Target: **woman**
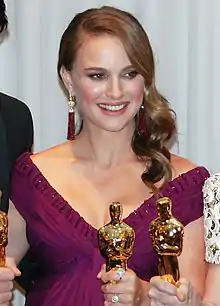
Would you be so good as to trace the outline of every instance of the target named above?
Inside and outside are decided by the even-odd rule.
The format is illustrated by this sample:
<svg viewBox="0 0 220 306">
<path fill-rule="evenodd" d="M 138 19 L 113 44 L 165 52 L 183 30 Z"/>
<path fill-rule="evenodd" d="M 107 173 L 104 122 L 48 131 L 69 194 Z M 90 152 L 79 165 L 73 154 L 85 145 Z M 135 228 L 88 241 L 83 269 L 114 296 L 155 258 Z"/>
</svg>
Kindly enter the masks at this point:
<svg viewBox="0 0 220 306">
<path fill-rule="evenodd" d="M 185 226 L 184 248 L 179 260 L 181 275 L 189 280 L 198 293 L 202 294 L 205 275 L 203 231 L 203 220 L 202 186 L 209 175 L 205 168 L 196 166 L 185 159 L 170 154 L 168 147 L 169 143 L 176 135 L 176 124 L 174 114 L 165 98 L 157 91 L 155 83 L 155 67 L 152 50 L 147 35 L 137 20 L 129 13 L 110 7 L 104 7 L 97 9 L 91 9 L 75 16 L 62 36 L 59 53 L 58 73 L 69 96 L 69 129 L 68 138 L 72 140 L 34 155 L 25 154 L 18 160 L 13 174 L 11 192 L 12 205 L 9 214 L 9 223 L 8 265 L 14 273 L 18 273 L 15 267 L 29 247 L 39 267 L 27 295 L 27 305 L 51 305 L 55 306 L 66 305 L 94 306 L 111 305 L 160 305 L 160 293 L 156 292 L 158 284 L 168 286 L 164 281 L 152 279 L 151 300 L 148 300 L 149 280 L 157 274 L 157 255 L 153 250 L 149 235 L 149 224 L 157 215 L 156 209 L 157 189 L 161 196 L 169 196 L 173 202 L 173 213 Z M 109 221 L 108 207 L 113 200 L 123 203 L 124 221 L 134 228 L 136 237 L 133 254 L 129 261 L 127 271 L 115 270 L 106 273 L 103 259 L 98 248 L 97 230 Z M 76 109 L 82 118 L 82 125 L 77 135 L 72 129 Z M 181 299 L 174 295 L 173 300 L 176 304 Z M 115 280 L 116 284 L 108 283 Z"/>
</svg>

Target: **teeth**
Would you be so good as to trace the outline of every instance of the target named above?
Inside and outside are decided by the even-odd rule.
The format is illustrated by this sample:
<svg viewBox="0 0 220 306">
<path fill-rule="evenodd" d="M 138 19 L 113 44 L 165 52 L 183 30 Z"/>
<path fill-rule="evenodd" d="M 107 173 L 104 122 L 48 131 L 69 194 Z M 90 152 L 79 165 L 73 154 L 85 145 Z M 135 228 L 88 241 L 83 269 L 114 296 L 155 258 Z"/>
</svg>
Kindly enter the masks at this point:
<svg viewBox="0 0 220 306">
<path fill-rule="evenodd" d="M 100 107 L 104 109 L 106 109 L 112 111 L 117 111 L 123 109 L 126 105 L 127 104 L 116 105 L 118 106 L 114 105 L 109 105 L 103 104 L 99 104 L 99 108 Z"/>
</svg>

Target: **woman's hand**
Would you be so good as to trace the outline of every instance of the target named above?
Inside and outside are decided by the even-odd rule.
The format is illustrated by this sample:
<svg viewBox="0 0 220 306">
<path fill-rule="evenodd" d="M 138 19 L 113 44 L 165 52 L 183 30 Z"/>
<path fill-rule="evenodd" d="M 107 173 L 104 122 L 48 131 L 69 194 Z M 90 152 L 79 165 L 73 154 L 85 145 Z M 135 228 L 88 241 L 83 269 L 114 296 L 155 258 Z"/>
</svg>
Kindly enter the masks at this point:
<svg viewBox="0 0 220 306">
<path fill-rule="evenodd" d="M 103 283 L 102 290 L 104 294 L 105 302 L 105 306 L 108 306 L 116 304 L 119 306 L 125 305 L 130 306 L 138 306 L 140 303 L 141 290 L 142 286 L 141 285 L 141 281 L 132 270 L 124 270 L 120 268 L 118 269 L 113 269 L 106 273 L 106 266 L 103 264 L 102 268 L 97 277 L 102 280 Z"/>
<path fill-rule="evenodd" d="M 21 273 L 17 268 L 15 262 L 12 258 L 6 258 L 6 267 L 0 267 L 0 306 L 4 306 L 9 305 L 13 297 L 13 281 L 16 276 L 20 276 L 22 274 Z"/>
<path fill-rule="evenodd" d="M 150 306 L 179 306 L 183 305 L 190 306 L 202 306 L 202 302 L 200 298 L 189 281 L 183 278 L 179 280 L 177 287 L 168 282 L 163 280 L 158 276 L 151 278 L 150 285 L 149 295 L 150 301 Z"/>
</svg>

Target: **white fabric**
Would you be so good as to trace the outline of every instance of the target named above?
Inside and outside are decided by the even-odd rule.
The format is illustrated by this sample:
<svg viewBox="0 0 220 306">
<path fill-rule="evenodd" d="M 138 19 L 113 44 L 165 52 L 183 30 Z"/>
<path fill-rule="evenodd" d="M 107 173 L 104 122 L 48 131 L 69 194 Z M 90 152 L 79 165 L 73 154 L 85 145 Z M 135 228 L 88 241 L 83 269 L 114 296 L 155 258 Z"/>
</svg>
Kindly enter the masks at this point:
<svg viewBox="0 0 220 306">
<path fill-rule="evenodd" d="M 216 173 L 216 174 L 207 179 L 204 185 L 203 191 L 204 199 L 204 218 L 205 240 L 206 252 L 205 256 L 208 263 L 220 264 L 220 222 L 219 224 L 220 216 L 220 173 Z"/>
<path fill-rule="evenodd" d="M 219 88 L 220 68 L 220 0 L 186 0 L 182 1 L 170 0 L 114 0 L 110 1 L 86 0 L 77 1 L 69 0 L 7 0 L 10 25 L 10 36 L 0 47 L 0 89 L 25 101 L 30 107 L 34 116 L 35 130 L 35 150 L 37 151 L 65 140 L 66 135 L 67 115 L 67 102 L 57 82 L 56 67 L 59 40 L 64 29 L 76 13 L 90 7 L 99 6 L 105 4 L 117 6 L 133 13 L 138 17 L 149 34 L 155 52 L 158 86 L 161 91 L 170 101 L 177 114 L 179 129 L 179 146 L 174 147 L 174 151 L 189 158 L 196 163 L 205 165 L 213 172 L 220 171 L 220 138 L 218 134 L 220 127 L 220 93 Z M 18 306 L 22 305 L 22 300 L 17 296 L 14 305 Z"/>
</svg>

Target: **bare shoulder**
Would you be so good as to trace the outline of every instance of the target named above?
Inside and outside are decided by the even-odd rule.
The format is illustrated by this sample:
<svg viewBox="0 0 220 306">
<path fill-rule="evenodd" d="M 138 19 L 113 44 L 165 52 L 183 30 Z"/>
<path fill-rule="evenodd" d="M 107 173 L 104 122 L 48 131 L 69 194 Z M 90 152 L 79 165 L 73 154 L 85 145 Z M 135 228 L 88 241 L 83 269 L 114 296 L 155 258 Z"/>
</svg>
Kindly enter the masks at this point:
<svg viewBox="0 0 220 306">
<path fill-rule="evenodd" d="M 187 159 L 177 155 L 172 154 L 171 157 L 171 163 L 173 174 L 173 178 L 174 178 L 193 169 L 199 166 L 193 163 Z"/>
<path fill-rule="evenodd" d="M 71 146 L 69 141 L 57 145 L 31 155 L 31 158 L 34 163 L 38 165 L 42 165 L 51 161 L 57 160 L 61 160 L 65 158 L 68 158 L 72 156 L 71 151 Z"/>
</svg>

